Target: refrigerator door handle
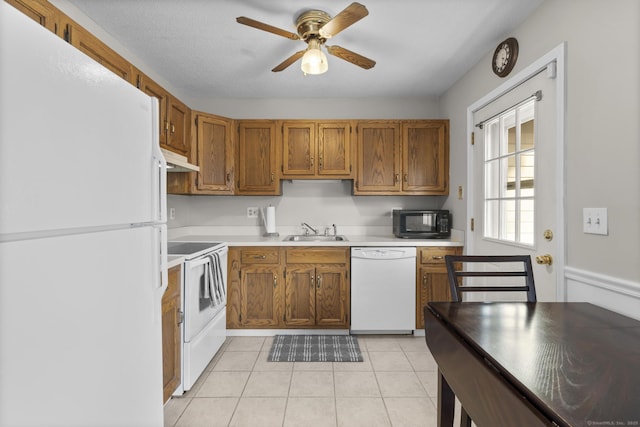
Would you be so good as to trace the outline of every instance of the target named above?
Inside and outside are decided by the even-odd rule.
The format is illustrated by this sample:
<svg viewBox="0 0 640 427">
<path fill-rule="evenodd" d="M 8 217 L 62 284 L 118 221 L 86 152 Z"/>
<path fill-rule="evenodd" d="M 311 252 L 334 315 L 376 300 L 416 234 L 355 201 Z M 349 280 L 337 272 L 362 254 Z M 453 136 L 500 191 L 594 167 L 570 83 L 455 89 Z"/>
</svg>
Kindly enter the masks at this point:
<svg viewBox="0 0 640 427">
<path fill-rule="evenodd" d="M 154 278 L 153 282 L 155 287 L 160 290 L 161 296 L 165 292 L 168 286 L 168 281 L 167 240 L 167 229 L 165 224 L 152 226 L 157 232 L 154 236 L 154 251 L 159 254 L 157 263 L 153 267 Z"/>
<path fill-rule="evenodd" d="M 153 215 L 154 221 L 164 223 L 167 221 L 166 205 L 167 186 L 166 182 L 167 170 L 166 161 L 160 149 L 159 142 L 159 114 L 158 99 L 151 96 L 152 116 L 152 174 L 153 190 L 152 188 L 153 206 Z"/>
</svg>

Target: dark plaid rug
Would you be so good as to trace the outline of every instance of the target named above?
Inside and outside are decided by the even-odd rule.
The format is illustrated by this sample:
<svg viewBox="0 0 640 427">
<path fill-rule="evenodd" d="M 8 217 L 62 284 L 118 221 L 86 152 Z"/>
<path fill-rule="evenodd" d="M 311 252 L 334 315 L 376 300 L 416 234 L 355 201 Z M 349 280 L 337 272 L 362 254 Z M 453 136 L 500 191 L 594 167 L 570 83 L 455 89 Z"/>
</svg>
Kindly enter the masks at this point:
<svg viewBox="0 0 640 427">
<path fill-rule="evenodd" d="M 275 362 L 290 362 L 294 361 L 303 362 L 323 362 L 327 361 L 336 362 L 362 362 L 363 358 L 356 337 L 348 335 L 276 335 L 269 354 L 268 361 Z"/>
</svg>

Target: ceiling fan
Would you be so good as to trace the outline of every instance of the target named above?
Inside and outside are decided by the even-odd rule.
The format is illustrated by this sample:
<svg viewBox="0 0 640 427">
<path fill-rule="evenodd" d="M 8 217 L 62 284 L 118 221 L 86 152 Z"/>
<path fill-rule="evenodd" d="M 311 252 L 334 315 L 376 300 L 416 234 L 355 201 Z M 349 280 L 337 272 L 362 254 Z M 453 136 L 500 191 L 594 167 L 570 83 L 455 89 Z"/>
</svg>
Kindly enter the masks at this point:
<svg viewBox="0 0 640 427">
<path fill-rule="evenodd" d="M 321 74 L 327 71 L 328 67 L 327 59 L 321 49 L 327 39 L 332 37 L 368 15 L 368 10 L 364 5 L 354 2 L 342 11 L 332 18 L 328 13 L 320 10 L 311 10 L 301 13 L 296 20 L 297 34 L 243 16 L 236 18 L 237 22 L 293 40 L 302 40 L 308 44 L 308 48 L 297 52 L 272 69 L 273 73 L 284 70 L 302 57 L 301 69 L 306 74 Z M 339 58 L 365 69 L 369 69 L 375 66 L 376 62 L 363 56 L 339 46 L 325 46 L 328 53 Z"/>
</svg>

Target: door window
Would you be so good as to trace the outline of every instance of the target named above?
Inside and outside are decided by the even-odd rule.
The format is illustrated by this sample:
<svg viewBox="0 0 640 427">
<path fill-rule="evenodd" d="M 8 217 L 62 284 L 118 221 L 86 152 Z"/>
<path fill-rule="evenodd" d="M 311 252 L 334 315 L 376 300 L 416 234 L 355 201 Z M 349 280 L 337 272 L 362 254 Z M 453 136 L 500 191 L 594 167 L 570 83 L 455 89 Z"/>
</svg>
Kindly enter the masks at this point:
<svg viewBox="0 0 640 427">
<path fill-rule="evenodd" d="M 484 237 L 488 239 L 534 246 L 535 178 L 535 98 L 506 111 L 483 124 L 485 146 L 484 155 Z"/>
</svg>

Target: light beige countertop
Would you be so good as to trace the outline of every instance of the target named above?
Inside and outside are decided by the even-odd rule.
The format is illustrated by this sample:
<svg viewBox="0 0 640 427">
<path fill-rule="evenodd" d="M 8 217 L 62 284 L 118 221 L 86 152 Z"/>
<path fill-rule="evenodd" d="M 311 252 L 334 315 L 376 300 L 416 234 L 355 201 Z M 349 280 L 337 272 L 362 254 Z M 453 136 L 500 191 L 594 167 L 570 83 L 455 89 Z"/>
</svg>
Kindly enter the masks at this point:
<svg viewBox="0 0 640 427">
<path fill-rule="evenodd" d="M 281 233 L 276 237 L 267 237 L 256 234 L 225 234 L 216 229 L 208 230 L 204 227 L 186 227 L 179 229 L 169 230 L 169 241 L 227 242 L 231 246 L 301 246 L 320 247 L 324 246 L 339 247 L 345 246 L 350 247 L 369 246 L 398 247 L 445 246 L 464 246 L 464 239 L 456 233 L 452 233 L 452 238 L 446 239 L 407 239 L 397 238 L 391 234 L 349 234 L 349 230 L 345 229 L 343 234 L 339 230 L 338 234 L 346 237 L 347 241 L 283 241 L 288 235 L 298 233 Z"/>
<path fill-rule="evenodd" d="M 178 255 L 169 255 L 167 256 L 168 262 L 167 268 L 169 269 L 176 266 L 181 265 L 185 259 L 184 256 Z"/>
</svg>

